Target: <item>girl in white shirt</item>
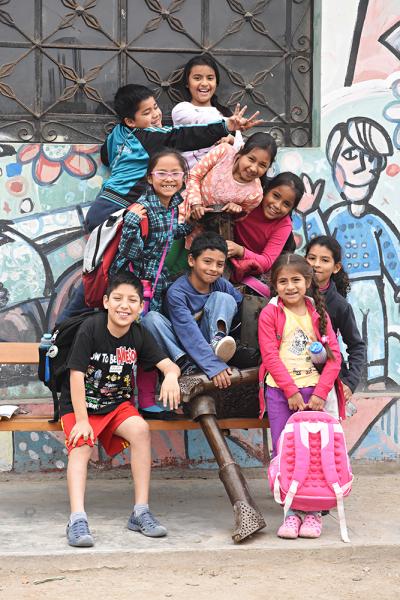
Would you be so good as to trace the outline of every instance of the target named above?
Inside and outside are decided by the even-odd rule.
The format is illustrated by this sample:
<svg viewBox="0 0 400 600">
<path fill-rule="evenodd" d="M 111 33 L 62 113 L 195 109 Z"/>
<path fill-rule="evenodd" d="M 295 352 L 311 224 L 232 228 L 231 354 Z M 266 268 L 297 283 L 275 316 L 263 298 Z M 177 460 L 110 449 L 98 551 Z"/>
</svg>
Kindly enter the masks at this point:
<svg viewBox="0 0 400 600">
<path fill-rule="evenodd" d="M 229 117 L 232 113 L 229 108 L 219 103 L 218 99 L 215 93 L 220 79 L 218 67 L 214 60 L 206 55 L 194 57 L 187 62 L 184 68 L 182 79 L 185 94 L 189 100 L 177 104 L 173 109 L 171 114 L 174 125 L 199 124 L 207 124 L 219 120 L 223 117 Z M 182 153 L 185 157 L 190 169 L 209 151 L 210 147 Z M 238 131 L 235 136 L 230 135 L 219 141 L 230 142 L 237 151 L 243 144 L 242 135 Z"/>
</svg>

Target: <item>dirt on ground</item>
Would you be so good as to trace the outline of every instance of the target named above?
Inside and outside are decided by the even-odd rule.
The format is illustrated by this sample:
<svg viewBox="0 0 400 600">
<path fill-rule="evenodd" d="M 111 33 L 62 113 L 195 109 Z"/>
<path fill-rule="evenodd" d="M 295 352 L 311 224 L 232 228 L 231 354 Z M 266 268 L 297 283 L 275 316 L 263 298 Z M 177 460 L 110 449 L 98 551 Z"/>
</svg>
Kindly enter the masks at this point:
<svg viewBox="0 0 400 600">
<path fill-rule="evenodd" d="M 56 567 L 46 568 L 46 560 L 38 558 L 24 566 L 19 559 L 19 566 L 0 570 L 0 600 L 19 600 L 73 598 L 85 597 L 100 600 L 157 600 L 167 598 L 175 600 L 262 600 L 321 600 L 349 600 L 353 599 L 372 600 L 398 600 L 400 587 L 400 568 L 398 547 L 393 550 L 369 548 L 368 557 L 353 555 L 336 559 L 330 554 L 319 558 L 318 553 L 310 552 L 300 554 L 289 551 L 287 555 L 261 551 L 251 557 L 221 553 L 219 557 L 210 558 L 206 553 L 194 556 L 165 554 L 149 562 L 146 556 L 132 558 L 132 565 L 128 555 L 124 557 L 123 564 L 100 564 L 98 556 L 96 569 L 90 567 L 91 555 L 86 555 L 81 568 L 76 565 L 68 566 L 68 560 Z"/>
</svg>

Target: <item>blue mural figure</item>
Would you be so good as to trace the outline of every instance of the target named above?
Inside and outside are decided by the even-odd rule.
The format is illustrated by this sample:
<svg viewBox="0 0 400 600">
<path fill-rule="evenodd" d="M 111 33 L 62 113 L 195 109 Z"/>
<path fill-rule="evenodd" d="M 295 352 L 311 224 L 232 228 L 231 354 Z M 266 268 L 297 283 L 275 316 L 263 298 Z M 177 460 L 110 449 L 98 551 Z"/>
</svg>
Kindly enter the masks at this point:
<svg viewBox="0 0 400 600">
<path fill-rule="evenodd" d="M 343 265 L 350 277 L 352 289 L 348 299 L 355 308 L 356 319 L 368 349 L 368 383 L 388 382 L 388 328 L 383 279 L 384 274 L 394 290 L 395 301 L 400 302 L 400 254 L 399 233 L 387 217 L 369 202 L 377 186 L 379 178 L 387 163 L 387 157 L 393 155 L 393 146 L 387 131 L 378 123 L 366 117 L 357 117 L 337 124 L 329 134 L 326 146 L 326 155 L 331 168 L 334 183 L 343 201 L 324 211 L 319 208 L 323 190 L 323 181 L 317 181 L 315 187 L 305 174 L 308 190 L 314 198 L 312 204 L 305 202 L 303 212 L 307 240 L 321 234 L 333 235 L 341 245 L 343 254 Z"/>
</svg>

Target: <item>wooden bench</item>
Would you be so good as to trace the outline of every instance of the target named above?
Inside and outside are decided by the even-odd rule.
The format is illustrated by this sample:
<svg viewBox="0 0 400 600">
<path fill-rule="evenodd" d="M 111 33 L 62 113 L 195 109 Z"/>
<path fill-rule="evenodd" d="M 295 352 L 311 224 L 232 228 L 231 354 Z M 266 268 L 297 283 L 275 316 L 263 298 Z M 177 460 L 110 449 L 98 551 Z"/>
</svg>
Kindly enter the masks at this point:
<svg viewBox="0 0 400 600">
<path fill-rule="evenodd" d="M 18 414 L 9 419 L 4 418 L 0 420 L 0 431 L 62 431 L 61 422 L 51 423 L 52 415 L 40 415 Z M 18 364 L 38 364 L 39 357 L 38 352 L 39 343 L 26 343 L 2 342 L 0 345 L 0 365 L 5 364 L 11 365 Z M 200 424 L 192 419 L 187 419 L 183 415 L 181 419 L 175 421 L 155 420 L 151 420 L 147 421 L 151 431 L 164 431 L 193 430 L 201 428 Z M 253 429 L 257 428 L 266 429 L 268 426 L 268 419 L 248 418 L 236 418 L 218 419 L 219 426 L 222 430 L 237 429 Z"/>
<path fill-rule="evenodd" d="M 254 502 L 244 477 L 239 466 L 234 459 L 223 435 L 224 430 L 260 428 L 265 430 L 268 426 L 268 419 L 248 418 L 216 419 L 215 388 L 210 380 L 203 374 L 195 374 L 179 378 L 182 402 L 188 402 L 192 419 L 182 418 L 182 420 L 172 421 L 151 420 L 147 422 L 152 431 L 168 431 L 202 429 L 219 466 L 219 475 L 233 508 L 235 525 L 232 537 L 235 543 L 241 542 L 264 527 L 265 523 L 263 516 Z M 49 422 L 52 415 L 42 416 L 18 414 L 9 419 L 0 419 L 0 431 L 61 431 L 61 424 Z M 38 343 L 12 343 L 2 342 L 0 346 L 0 365 L 37 364 L 39 358 Z M 232 369 L 231 387 L 250 384 L 254 385 L 258 379 L 258 368 L 244 370 Z M 264 449 L 268 447 L 264 433 Z"/>
</svg>

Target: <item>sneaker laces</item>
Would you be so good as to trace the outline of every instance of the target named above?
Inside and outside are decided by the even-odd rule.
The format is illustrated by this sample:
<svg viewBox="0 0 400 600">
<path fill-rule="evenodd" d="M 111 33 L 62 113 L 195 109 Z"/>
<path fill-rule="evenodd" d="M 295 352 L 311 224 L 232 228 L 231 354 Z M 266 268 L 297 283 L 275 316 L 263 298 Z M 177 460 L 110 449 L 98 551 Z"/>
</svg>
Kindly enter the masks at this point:
<svg viewBox="0 0 400 600">
<path fill-rule="evenodd" d="M 160 526 L 160 524 L 156 518 L 149 512 L 151 511 L 146 511 L 135 517 L 139 522 L 140 520 L 142 526 L 148 527 L 153 529 L 159 526 Z"/>
<path fill-rule="evenodd" d="M 73 533 L 72 534 L 77 537 L 81 537 L 86 535 L 90 535 L 90 531 L 89 529 L 88 522 L 84 519 L 78 519 L 71 524 L 70 522 L 69 526 L 69 530 Z"/>
</svg>

